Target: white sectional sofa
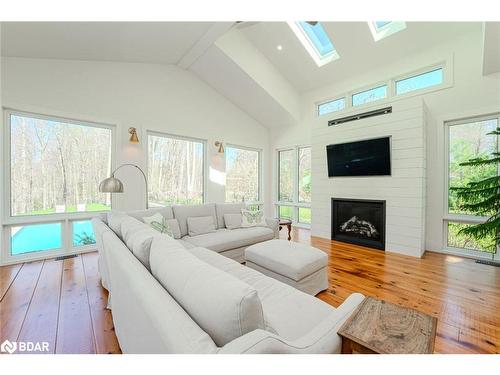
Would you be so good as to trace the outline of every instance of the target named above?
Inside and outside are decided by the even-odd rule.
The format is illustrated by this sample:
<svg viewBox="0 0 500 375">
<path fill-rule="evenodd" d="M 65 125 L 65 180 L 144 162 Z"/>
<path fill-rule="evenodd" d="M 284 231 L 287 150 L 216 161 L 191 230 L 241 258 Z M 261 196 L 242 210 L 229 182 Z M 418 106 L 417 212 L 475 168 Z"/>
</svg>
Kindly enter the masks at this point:
<svg viewBox="0 0 500 375">
<path fill-rule="evenodd" d="M 144 217 L 159 212 L 167 219 L 176 219 L 179 224 L 182 242 L 185 247 L 204 247 L 217 252 L 241 263 L 244 262 L 244 251 L 248 246 L 275 238 L 279 238 L 279 220 L 272 218 L 266 219 L 267 226 L 263 226 L 228 230 L 225 225 L 224 218 L 224 214 L 237 214 L 241 213 L 241 209 L 245 208 L 245 203 L 224 203 L 222 204 L 178 205 L 170 207 L 154 208 L 148 210 L 132 211 L 127 214 L 140 220 Z M 187 217 L 204 217 L 212 216 L 216 225 L 216 231 L 211 233 L 202 234 L 197 236 L 188 236 Z"/>
<path fill-rule="evenodd" d="M 93 218 L 93 225 L 99 251 L 100 270 L 103 284 L 110 292 L 110 301 L 115 329 L 122 351 L 128 353 L 340 353 L 342 341 L 336 332 L 364 297 L 359 294 L 350 295 L 341 306 L 335 308 L 314 297 L 247 267 L 232 259 L 221 255 L 230 250 L 218 250 L 226 247 L 221 244 L 214 250 L 192 245 L 188 238 L 177 240 L 160 233 L 129 215 L 110 215 L 110 219 Z M 237 249 L 244 247 L 245 243 L 239 242 Z"/>
</svg>

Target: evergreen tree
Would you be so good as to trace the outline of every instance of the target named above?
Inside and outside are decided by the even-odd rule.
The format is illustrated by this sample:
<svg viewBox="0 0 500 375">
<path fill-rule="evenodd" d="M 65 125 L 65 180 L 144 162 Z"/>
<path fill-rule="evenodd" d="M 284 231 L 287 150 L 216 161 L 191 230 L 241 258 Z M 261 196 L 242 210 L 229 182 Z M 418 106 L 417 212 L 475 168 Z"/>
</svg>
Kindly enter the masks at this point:
<svg viewBox="0 0 500 375">
<path fill-rule="evenodd" d="M 494 254 L 500 244 L 500 176 L 497 172 L 495 176 L 482 179 L 483 180 L 468 183 L 466 187 L 453 187 L 452 190 L 456 191 L 459 202 L 460 209 L 472 212 L 479 216 L 488 216 L 486 222 L 474 225 L 467 226 L 460 230 L 458 234 L 463 234 L 477 239 L 492 238 L 491 242 L 485 250 L 491 251 Z M 462 166 L 497 165 L 497 169 L 500 165 L 500 152 L 493 152 L 489 158 L 475 158 L 460 164 Z M 500 134 L 500 126 L 497 129 L 487 134 L 498 137 Z"/>
</svg>

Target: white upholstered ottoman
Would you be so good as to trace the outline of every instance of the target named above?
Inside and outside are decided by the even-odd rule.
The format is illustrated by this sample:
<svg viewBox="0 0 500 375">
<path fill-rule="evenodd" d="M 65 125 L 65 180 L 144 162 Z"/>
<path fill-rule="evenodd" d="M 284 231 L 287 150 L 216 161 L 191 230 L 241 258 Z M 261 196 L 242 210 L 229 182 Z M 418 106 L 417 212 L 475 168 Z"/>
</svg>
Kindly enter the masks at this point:
<svg viewBox="0 0 500 375">
<path fill-rule="evenodd" d="M 270 240 L 250 246 L 245 250 L 245 254 L 246 266 L 256 270 L 268 276 L 292 286 L 308 294 L 314 295 L 328 288 L 327 268 L 328 260 L 327 254 L 322 251 L 307 245 L 289 241 L 281 240 Z"/>
</svg>

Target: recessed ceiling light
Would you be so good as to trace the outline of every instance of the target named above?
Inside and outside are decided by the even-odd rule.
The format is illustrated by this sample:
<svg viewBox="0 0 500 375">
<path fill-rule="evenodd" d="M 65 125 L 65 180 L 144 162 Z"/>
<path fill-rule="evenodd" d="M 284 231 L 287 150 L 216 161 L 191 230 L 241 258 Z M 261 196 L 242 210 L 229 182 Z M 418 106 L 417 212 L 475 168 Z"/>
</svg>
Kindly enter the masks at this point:
<svg viewBox="0 0 500 375">
<path fill-rule="evenodd" d="M 282 45 L 277 45 L 277 47 L 276 47 L 278 51 L 280 51 L 284 48 L 283 47 Z"/>
</svg>

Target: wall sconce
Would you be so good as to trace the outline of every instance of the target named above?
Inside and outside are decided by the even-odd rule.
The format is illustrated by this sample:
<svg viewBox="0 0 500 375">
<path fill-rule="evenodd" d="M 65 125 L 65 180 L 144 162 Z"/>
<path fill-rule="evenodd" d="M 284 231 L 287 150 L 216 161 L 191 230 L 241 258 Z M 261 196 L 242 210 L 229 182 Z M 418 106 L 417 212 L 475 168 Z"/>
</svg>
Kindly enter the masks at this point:
<svg viewBox="0 0 500 375">
<path fill-rule="evenodd" d="M 224 154 L 225 150 L 222 142 L 221 141 L 217 141 L 213 144 L 218 148 L 218 153 L 223 154 Z"/>
<path fill-rule="evenodd" d="M 130 127 L 128 130 L 129 134 L 131 134 L 129 141 L 132 143 L 139 143 L 139 138 L 138 140 L 137 132 L 135 127 Z"/>
</svg>

